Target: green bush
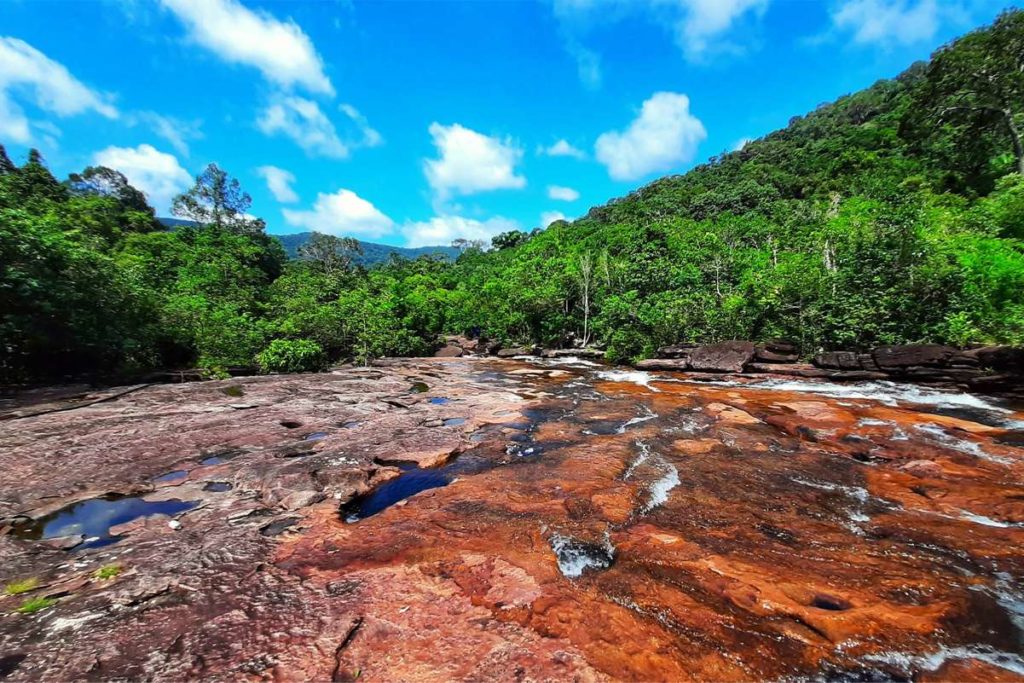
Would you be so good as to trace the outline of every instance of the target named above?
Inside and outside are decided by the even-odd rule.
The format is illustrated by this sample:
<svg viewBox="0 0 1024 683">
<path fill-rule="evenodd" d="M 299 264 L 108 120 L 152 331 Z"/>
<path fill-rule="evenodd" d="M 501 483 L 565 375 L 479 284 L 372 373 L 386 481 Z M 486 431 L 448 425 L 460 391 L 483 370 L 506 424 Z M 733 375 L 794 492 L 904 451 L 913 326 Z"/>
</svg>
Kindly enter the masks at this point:
<svg viewBox="0 0 1024 683">
<path fill-rule="evenodd" d="M 278 339 L 271 342 L 272 343 L 255 357 L 260 370 L 263 374 L 278 373 L 315 372 L 324 370 L 327 365 L 327 359 L 320 345 L 315 342 L 303 339 L 295 340 Z"/>
</svg>

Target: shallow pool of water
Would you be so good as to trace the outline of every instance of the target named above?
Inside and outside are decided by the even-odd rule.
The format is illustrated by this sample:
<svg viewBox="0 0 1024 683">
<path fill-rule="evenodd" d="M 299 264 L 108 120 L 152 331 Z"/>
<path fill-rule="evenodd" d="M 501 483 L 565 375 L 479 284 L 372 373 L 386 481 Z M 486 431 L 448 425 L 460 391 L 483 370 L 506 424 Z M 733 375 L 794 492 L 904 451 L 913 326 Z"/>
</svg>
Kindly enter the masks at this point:
<svg viewBox="0 0 1024 683">
<path fill-rule="evenodd" d="M 122 537 L 109 534 L 111 527 L 154 515 L 164 515 L 169 517 L 194 508 L 199 502 L 176 500 L 148 501 L 141 497 L 128 497 L 115 494 L 78 502 L 33 521 L 13 527 L 13 535 L 26 540 L 41 540 L 80 535 L 85 537 L 85 541 L 74 550 L 102 547 L 117 542 Z"/>
</svg>

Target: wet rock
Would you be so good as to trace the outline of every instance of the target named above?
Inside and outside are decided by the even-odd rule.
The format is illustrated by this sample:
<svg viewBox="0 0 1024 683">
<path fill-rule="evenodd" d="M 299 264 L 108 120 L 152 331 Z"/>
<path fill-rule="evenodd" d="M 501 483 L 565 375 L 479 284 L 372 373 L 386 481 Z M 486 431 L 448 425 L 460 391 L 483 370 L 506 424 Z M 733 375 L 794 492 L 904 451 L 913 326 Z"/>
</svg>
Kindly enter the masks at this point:
<svg viewBox="0 0 1024 683">
<path fill-rule="evenodd" d="M 755 346 L 752 342 L 740 341 L 730 341 L 715 344 L 697 347 L 690 352 L 689 359 L 689 365 L 692 370 L 703 371 L 737 373 L 742 372 L 746 364 L 752 361 L 754 356 Z"/>
<path fill-rule="evenodd" d="M 111 491 L 202 502 L 178 515 L 182 529 L 171 532 L 166 515 L 136 520 L 118 544 L 69 552 L 0 532 L 0 585 L 33 576 L 61 596 L 46 612 L 0 619 L 0 652 L 20 659 L 0 666 L 10 680 L 443 680 L 816 680 L 853 676 L 1002 680 L 1014 672 L 1024 551 L 1024 463 L 1005 426 L 1024 419 L 1009 403 L 894 384 L 845 387 L 825 381 L 773 382 L 747 377 L 677 375 L 671 382 L 651 382 L 648 374 L 567 365 L 556 374 L 529 362 L 482 359 L 472 363 L 406 359 L 323 374 L 236 379 L 256 408 L 232 412 L 218 382 L 151 387 L 103 403 L 0 423 L 0 519 L 35 518 Z M 346 525 L 338 509 L 382 494 L 397 491 L 378 511 Z M 301 457 L 283 457 L 304 433 L 327 429 L 331 438 L 304 443 Z M 153 492 L 151 478 L 185 467 L 191 476 Z M 111 563 L 124 568 L 114 581 L 95 580 L 94 571 Z M 475 440 L 444 421 L 458 417 L 486 438 Z M 424 462 L 447 457 L 439 468 L 409 468 L 411 452 Z M 200 459 L 228 451 L 238 456 L 199 466 Z M 830 377 L 870 371 L 811 368 Z M 233 483 L 229 491 L 206 490 L 212 481 Z M 424 394 L 408 392 L 419 381 L 430 382 Z M 303 423 L 298 431 L 280 426 L 282 419 Z M 0 597 L 9 613 L 17 599 Z"/>
<path fill-rule="evenodd" d="M 1024 375 L 1024 348 L 1004 346 L 986 346 L 981 348 L 971 349 L 963 352 L 957 360 L 964 358 L 975 360 L 981 365 L 998 373 Z"/>
<path fill-rule="evenodd" d="M 503 348 L 497 351 L 496 355 L 500 358 L 511 358 L 519 356 L 527 356 L 538 355 L 537 351 L 534 347 L 516 346 L 515 347 Z"/>
<path fill-rule="evenodd" d="M 878 366 L 884 371 L 897 371 L 914 366 L 941 367 L 947 365 L 950 360 L 958 354 L 957 349 L 947 346 L 932 344 L 915 344 L 911 345 L 884 346 L 876 349 L 872 352 L 873 358 Z"/>
<path fill-rule="evenodd" d="M 696 347 L 696 345 L 690 344 L 676 344 L 678 345 L 664 346 L 659 348 L 657 352 L 657 357 L 665 359 L 687 359 L 689 355 Z"/>
<path fill-rule="evenodd" d="M 858 354 L 852 352 L 840 351 L 834 351 L 816 354 L 814 358 L 814 365 L 821 368 L 841 370 L 861 370 L 862 366 Z"/>
<path fill-rule="evenodd" d="M 688 358 L 680 358 L 668 359 L 658 358 L 656 359 L 647 359 L 638 361 L 635 365 L 636 369 L 652 371 L 687 371 L 690 367 Z"/>
<path fill-rule="evenodd" d="M 828 378 L 833 376 L 834 372 L 806 363 L 779 364 L 757 363 L 750 363 L 745 367 L 749 372 L 771 374 L 775 374 L 798 377 L 811 378 Z"/>
<path fill-rule="evenodd" d="M 554 358 L 575 357 L 587 359 L 600 359 L 604 357 L 604 350 L 593 348 L 564 348 L 562 349 L 545 349 L 541 355 L 545 358 Z"/>
<path fill-rule="evenodd" d="M 60 550 L 70 550 L 80 545 L 85 541 L 86 537 L 81 534 L 68 535 L 51 538 L 41 541 L 51 547 Z"/>
<path fill-rule="evenodd" d="M 799 356 L 795 350 L 782 352 L 774 350 L 764 344 L 760 344 L 755 349 L 755 355 L 754 360 L 760 363 L 795 363 L 799 361 Z"/>
</svg>

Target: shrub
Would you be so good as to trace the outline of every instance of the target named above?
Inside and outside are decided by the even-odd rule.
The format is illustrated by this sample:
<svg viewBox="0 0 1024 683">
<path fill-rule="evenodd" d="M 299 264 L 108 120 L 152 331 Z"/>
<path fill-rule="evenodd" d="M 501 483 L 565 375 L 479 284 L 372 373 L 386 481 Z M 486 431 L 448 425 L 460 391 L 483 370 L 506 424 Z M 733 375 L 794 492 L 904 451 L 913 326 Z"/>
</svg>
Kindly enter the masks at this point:
<svg viewBox="0 0 1024 683">
<path fill-rule="evenodd" d="M 31 614 L 48 608 L 56 604 L 57 600 L 53 598 L 38 597 L 28 599 L 19 606 L 16 611 L 25 614 Z"/>
<path fill-rule="evenodd" d="M 33 577 L 25 579 L 14 581 L 5 586 L 5 593 L 9 595 L 16 595 L 28 592 L 36 588 L 39 584 L 38 578 Z"/>
<path fill-rule="evenodd" d="M 101 567 L 94 572 L 93 577 L 98 580 L 105 581 L 115 578 L 124 570 L 120 565 L 114 564 L 109 564 Z"/>
<path fill-rule="evenodd" d="M 315 342 L 303 339 L 295 340 L 278 339 L 271 342 L 269 346 L 257 355 L 256 360 L 261 372 L 265 374 L 276 373 L 314 372 L 321 371 L 326 368 L 327 360 L 321 346 Z"/>
</svg>

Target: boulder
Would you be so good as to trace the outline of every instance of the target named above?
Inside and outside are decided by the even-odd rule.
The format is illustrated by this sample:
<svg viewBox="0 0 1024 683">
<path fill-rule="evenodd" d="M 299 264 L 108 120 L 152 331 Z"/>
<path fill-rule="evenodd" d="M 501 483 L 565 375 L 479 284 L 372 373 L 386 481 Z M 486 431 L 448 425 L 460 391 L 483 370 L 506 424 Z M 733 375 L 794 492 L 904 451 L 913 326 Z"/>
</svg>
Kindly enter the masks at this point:
<svg viewBox="0 0 1024 683">
<path fill-rule="evenodd" d="M 798 346 L 793 342 L 781 340 L 770 340 L 761 345 L 767 350 L 774 353 L 788 355 L 798 355 Z"/>
<path fill-rule="evenodd" d="M 861 369 L 868 371 L 880 372 L 880 368 L 875 361 L 873 355 L 869 353 L 863 353 L 861 354 L 857 354 L 857 358 L 859 362 Z"/>
<path fill-rule="evenodd" d="M 463 356 L 464 352 L 462 347 L 455 345 L 447 345 L 435 352 L 434 357 L 443 358 L 457 358 Z"/>
<path fill-rule="evenodd" d="M 794 363 L 798 361 L 799 357 L 795 350 L 787 351 L 779 351 L 774 348 L 769 346 L 769 342 L 765 344 L 759 344 L 755 349 L 755 360 L 759 363 Z"/>
<path fill-rule="evenodd" d="M 960 363 L 964 360 L 976 360 L 980 365 L 994 370 L 1001 373 L 1024 375 L 1024 348 L 1005 346 L 988 346 L 975 349 L 971 349 L 962 353 L 954 362 Z"/>
<path fill-rule="evenodd" d="M 969 381 L 984 374 L 980 368 L 951 367 L 941 368 L 915 366 L 903 369 L 900 374 L 905 378 L 916 381 L 929 382 L 964 382 Z"/>
<path fill-rule="evenodd" d="M 675 359 L 688 357 L 691 351 L 697 347 L 691 344 L 678 344 L 675 345 L 660 347 L 657 352 L 657 357 L 662 358 Z"/>
<path fill-rule="evenodd" d="M 567 357 L 590 358 L 601 358 L 605 355 L 603 350 L 591 348 L 581 348 L 575 349 L 571 348 L 569 349 L 546 349 L 540 354 L 545 358 L 560 358 Z"/>
<path fill-rule="evenodd" d="M 815 366 L 823 368 L 841 370 L 862 370 L 862 365 L 859 357 L 856 353 L 844 351 L 833 351 L 816 354 L 813 361 Z"/>
<path fill-rule="evenodd" d="M 756 373 L 774 374 L 807 378 L 827 378 L 833 375 L 834 371 L 823 369 L 807 363 L 789 363 L 785 364 L 769 363 L 760 363 L 757 362 L 746 365 L 746 371 Z"/>
<path fill-rule="evenodd" d="M 689 369 L 688 360 L 684 358 L 670 359 L 659 358 L 657 359 L 649 359 L 638 361 L 635 365 L 636 369 L 647 370 L 657 370 L 684 371 Z"/>
<path fill-rule="evenodd" d="M 952 358 L 958 354 L 957 349 L 948 346 L 933 344 L 912 344 L 908 345 L 885 346 L 875 349 L 872 354 L 874 360 L 883 371 L 897 372 L 910 367 L 943 367 L 949 363 Z"/>
<path fill-rule="evenodd" d="M 522 356 L 537 355 L 535 348 L 518 346 L 518 347 L 501 348 L 496 355 L 500 358 L 509 358 L 517 356 Z"/>
<path fill-rule="evenodd" d="M 745 365 L 753 360 L 756 346 L 750 341 L 729 341 L 693 348 L 689 355 L 689 363 L 690 369 L 700 371 L 736 373 L 742 372 Z"/>
</svg>

